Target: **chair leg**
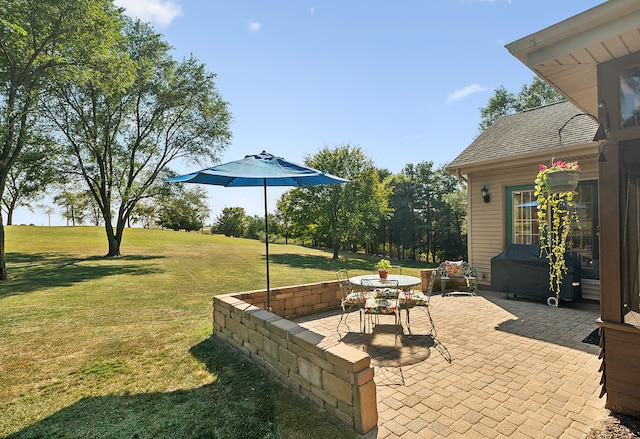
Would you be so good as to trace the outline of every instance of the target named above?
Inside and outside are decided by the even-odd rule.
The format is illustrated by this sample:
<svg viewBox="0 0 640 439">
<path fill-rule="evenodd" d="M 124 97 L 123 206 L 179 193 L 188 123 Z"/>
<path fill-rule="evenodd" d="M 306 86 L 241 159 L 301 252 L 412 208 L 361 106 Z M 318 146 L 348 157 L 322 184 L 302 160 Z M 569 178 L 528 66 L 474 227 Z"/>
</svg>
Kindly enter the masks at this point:
<svg viewBox="0 0 640 439">
<path fill-rule="evenodd" d="M 340 329 L 340 325 L 341 325 L 343 321 L 347 329 L 347 333 L 351 332 L 350 331 L 350 328 L 348 324 L 348 317 L 351 312 L 353 308 L 353 305 L 347 305 L 349 306 L 342 305 L 342 309 L 343 311 L 337 326 L 337 332 L 339 337 L 338 341 L 341 341 L 343 337 L 341 336 Z M 360 320 L 362 323 L 362 319 L 360 316 Z"/>
<path fill-rule="evenodd" d="M 400 327 L 402 331 L 403 336 L 404 334 L 404 327 L 403 325 L 401 315 L 402 317 L 402 310 L 404 310 L 406 314 L 405 321 L 408 333 L 411 334 L 410 319 L 410 315 L 409 310 L 410 312 L 410 307 L 401 307 L 403 308 L 398 308 L 398 312 L 400 321 Z"/>
<path fill-rule="evenodd" d="M 428 317 L 430 325 L 431 325 L 431 334 L 435 339 L 436 335 L 436 330 L 435 325 L 429 310 L 429 306 L 428 305 L 420 307 L 424 310 L 424 311 Z"/>
<path fill-rule="evenodd" d="M 401 313 L 400 315 L 401 310 L 399 309 L 398 308 L 394 314 L 395 320 L 395 327 L 394 342 L 394 346 L 397 346 L 398 333 L 398 329 L 399 325 L 401 328 Z"/>
<path fill-rule="evenodd" d="M 410 319 L 410 307 L 408 307 L 405 309 L 406 313 L 406 320 L 408 333 L 411 334 Z"/>
</svg>

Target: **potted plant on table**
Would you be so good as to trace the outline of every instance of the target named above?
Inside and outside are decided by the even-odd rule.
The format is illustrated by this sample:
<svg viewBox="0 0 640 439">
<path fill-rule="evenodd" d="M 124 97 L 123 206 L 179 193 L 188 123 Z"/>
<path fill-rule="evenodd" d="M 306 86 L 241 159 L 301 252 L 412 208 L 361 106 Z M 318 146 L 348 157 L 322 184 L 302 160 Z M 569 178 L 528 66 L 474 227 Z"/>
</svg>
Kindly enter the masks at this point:
<svg viewBox="0 0 640 439">
<path fill-rule="evenodd" d="M 381 259 L 377 264 L 378 272 L 381 279 L 386 279 L 388 276 L 388 272 L 391 268 L 392 266 L 390 261 L 386 259 Z"/>
<path fill-rule="evenodd" d="M 578 181 L 580 168 L 577 162 L 554 161 L 549 167 L 541 163 L 535 182 L 536 186 L 534 194 L 537 198 L 538 208 L 537 212 L 540 237 L 540 251 L 549 259 L 549 269 L 550 289 L 556 293 L 555 305 L 558 306 L 563 274 L 568 273 L 565 258 L 572 221 L 579 221 L 575 209 L 575 191 Z"/>
</svg>

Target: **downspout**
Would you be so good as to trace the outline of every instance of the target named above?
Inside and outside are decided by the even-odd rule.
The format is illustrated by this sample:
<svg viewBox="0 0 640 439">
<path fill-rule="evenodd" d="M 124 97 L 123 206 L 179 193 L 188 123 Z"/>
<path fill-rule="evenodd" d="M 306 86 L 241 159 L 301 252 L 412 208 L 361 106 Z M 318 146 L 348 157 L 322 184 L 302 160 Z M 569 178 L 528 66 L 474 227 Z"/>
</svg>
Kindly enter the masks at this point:
<svg viewBox="0 0 640 439">
<path fill-rule="evenodd" d="M 459 168 L 457 168 L 456 171 L 456 176 L 465 183 L 468 184 L 468 178 L 464 176 Z"/>
</svg>

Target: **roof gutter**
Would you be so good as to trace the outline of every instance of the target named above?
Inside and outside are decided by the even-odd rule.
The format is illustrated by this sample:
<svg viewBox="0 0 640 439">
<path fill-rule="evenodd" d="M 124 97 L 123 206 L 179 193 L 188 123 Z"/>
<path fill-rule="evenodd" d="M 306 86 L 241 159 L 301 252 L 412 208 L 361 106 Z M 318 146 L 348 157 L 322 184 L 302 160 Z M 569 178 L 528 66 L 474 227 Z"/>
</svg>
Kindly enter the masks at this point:
<svg viewBox="0 0 640 439">
<path fill-rule="evenodd" d="M 506 45 L 507 50 L 527 66 L 533 67 L 540 63 L 548 61 L 553 56 L 548 53 L 555 54 L 559 52 L 565 53 L 580 47 L 598 42 L 603 38 L 620 31 L 620 29 L 631 29 L 637 26 L 637 16 L 633 16 L 639 9 L 637 0 L 618 0 L 614 2 L 606 2 L 518 40 Z M 614 33 L 613 29 L 618 29 Z"/>
<path fill-rule="evenodd" d="M 491 169 L 495 170 L 500 169 L 500 164 L 505 168 L 511 168 L 520 165 L 524 166 L 538 162 L 543 162 L 556 153 L 560 156 L 573 159 L 583 159 L 587 157 L 595 157 L 599 154 L 597 141 L 584 144 L 577 144 L 565 147 L 558 151 L 557 148 L 533 152 L 516 156 L 503 157 L 495 159 L 475 162 L 457 165 L 453 167 L 444 167 L 448 172 L 466 182 L 468 181 L 468 174 L 473 171 Z"/>
</svg>

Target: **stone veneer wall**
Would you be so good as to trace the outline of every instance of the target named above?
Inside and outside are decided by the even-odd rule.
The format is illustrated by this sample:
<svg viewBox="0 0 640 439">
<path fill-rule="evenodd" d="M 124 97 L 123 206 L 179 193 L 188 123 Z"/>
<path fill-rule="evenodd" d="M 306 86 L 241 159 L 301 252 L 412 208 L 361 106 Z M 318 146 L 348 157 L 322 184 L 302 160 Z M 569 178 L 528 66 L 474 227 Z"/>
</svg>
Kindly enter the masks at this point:
<svg viewBox="0 0 640 439">
<path fill-rule="evenodd" d="M 330 412 L 362 434 L 366 433 L 376 427 L 378 419 L 374 373 L 368 354 L 339 342 L 326 340 L 323 336 L 286 319 L 339 309 L 341 296 L 337 281 L 271 289 L 272 312 L 266 311 L 266 290 L 246 292 L 214 296 L 214 335 L 234 346 L 293 390 L 307 398 L 317 406 Z"/>
</svg>

